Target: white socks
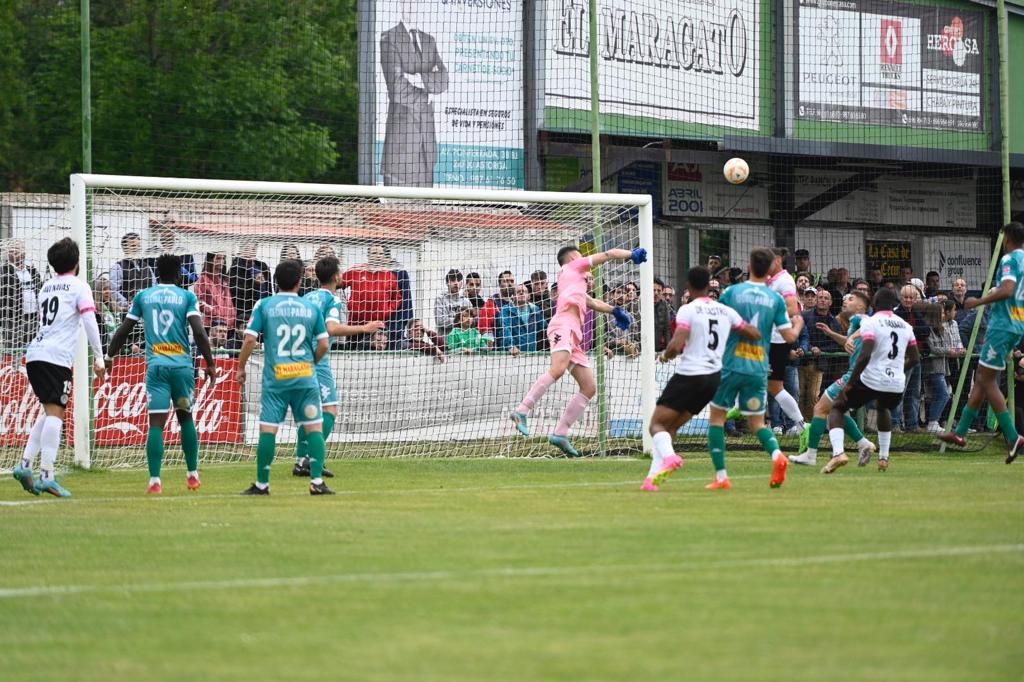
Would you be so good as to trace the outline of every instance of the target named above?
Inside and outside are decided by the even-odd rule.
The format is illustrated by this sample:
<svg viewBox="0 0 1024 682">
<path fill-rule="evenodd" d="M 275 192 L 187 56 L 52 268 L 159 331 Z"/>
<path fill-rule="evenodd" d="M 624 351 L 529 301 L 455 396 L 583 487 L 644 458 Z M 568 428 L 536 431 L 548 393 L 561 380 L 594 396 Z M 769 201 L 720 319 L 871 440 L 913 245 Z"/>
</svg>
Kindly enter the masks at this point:
<svg viewBox="0 0 1024 682">
<path fill-rule="evenodd" d="M 36 455 L 40 452 L 43 428 L 47 417 L 44 412 L 36 421 L 31 430 L 23 455 L 22 465 L 26 468 L 31 469 L 33 468 Z"/>
<path fill-rule="evenodd" d="M 149 481 L 149 485 L 151 486 L 155 484 L 159 484 L 162 482 L 161 481 L 160 477 L 150 477 Z"/>
<path fill-rule="evenodd" d="M 784 388 L 773 397 L 785 414 L 799 427 L 805 428 L 804 419 L 797 402 Z"/>
<path fill-rule="evenodd" d="M 61 419 L 55 416 L 46 416 L 41 431 L 40 441 L 41 445 L 41 468 L 44 480 L 52 480 L 54 467 L 60 442 L 63 423 Z"/>
<path fill-rule="evenodd" d="M 889 452 L 892 434 L 891 432 L 878 432 L 879 452 L 879 460 L 887 460 L 889 457 Z"/>
<path fill-rule="evenodd" d="M 668 457 L 675 454 L 672 443 L 672 436 L 667 432 L 663 431 L 653 435 L 653 446 L 652 460 L 649 472 L 648 477 L 653 477 L 660 469 L 664 460 Z"/>
<path fill-rule="evenodd" d="M 844 453 L 844 443 L 845 433 L 843 427 L 837 427 L 829 430 L 829 438 L 832 445 L 833 456 L 837 456 Z"/>
<path fill-rule="evenodd" d="M 863 449 L 868 448 L 874 450 L 874 446 L 872 442 L 865 437 L 859 440 L 857 444 L 859 448 Z"/>
<path fill-rule="evenodd" d="M 728 479 L 727 471 L 724 469 L 720 470 L 716 470 L 716 482 L 720 482 L 724 481 Z"/>
</svg>

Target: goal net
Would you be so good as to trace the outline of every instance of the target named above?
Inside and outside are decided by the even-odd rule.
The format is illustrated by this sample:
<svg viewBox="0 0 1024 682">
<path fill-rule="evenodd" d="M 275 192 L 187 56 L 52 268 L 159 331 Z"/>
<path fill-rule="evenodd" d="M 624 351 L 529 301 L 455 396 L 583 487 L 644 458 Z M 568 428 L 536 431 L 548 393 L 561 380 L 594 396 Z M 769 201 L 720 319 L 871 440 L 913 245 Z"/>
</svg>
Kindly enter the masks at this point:
<svg viewBox="0 0 1024 682">
<path fill-rule="evenodd" d="M 162 252 L 183 256 L 183 285 L 194 291 L 221 370 L 215 385 L 198 379 L 194 411 L 204 462 L 254 458 L 261 403 L 263 354 L 255 352 L 244 388 L 236 380 L 238 350 L 254 303 L 275 291 L 273 271 L 282 259 L 298 258 L 307 266 L 299 294 L 318 288 L 314 270 L 317 260 L 332 255 L 340 259 L 342 321 L 353 326 L 381 320 L 385 325 L 381 332 L 333 339 L 330 362 L 338 387 L 338 418 L 328 442 L 328 457 L 477 456 L 537 456 L 558 454 L 546 441 L 577 386 L 568 375 L 543 397 L 530 417 L 531 439 L 517 435 L 509 415 L 550 361 L 545 330 L 557 297 L 558 248 L 578 244 L 584 253 L 611 248 L 651 247 L 650 199 L 640 196 L 441 190 L 74 176 L 70 224 L 89 256 L 82 273 L 92 285 L 102 320 L 101 329 L 105 344 L 136 294 L 154 281 L 154 260 Z M 582 344 L 599 379 L 599 393 L 570 434 L 583 454 L 640 454 L 643 450 L 642 424 L 653 405 L 653 369 L 653 344 L 640 342 L 654 327 L 640 324 L 644 305 L 651 306 L 651 265 L 638 267 L 627 261 L 595 268 L 593 296 L 622 304 L 638 321 L 630 331 L 620 332 L 609 315 L 587 313 Z M 76 461 L 98 467 L 144 466 L 148 400 L 145 383 L 145 338 L 140 324 L 115 362 L 110 380 L 100 384 L 87 375 L 88 362 L 77 363 L 72 442 Z M 297 439 L 291 417 L 277 434 L 281 457 Z M 165 430 L 169 446 L 180 440 L 176 422 Z M 181 455 L 168 446 L 170 460 Z"/>
</svg>

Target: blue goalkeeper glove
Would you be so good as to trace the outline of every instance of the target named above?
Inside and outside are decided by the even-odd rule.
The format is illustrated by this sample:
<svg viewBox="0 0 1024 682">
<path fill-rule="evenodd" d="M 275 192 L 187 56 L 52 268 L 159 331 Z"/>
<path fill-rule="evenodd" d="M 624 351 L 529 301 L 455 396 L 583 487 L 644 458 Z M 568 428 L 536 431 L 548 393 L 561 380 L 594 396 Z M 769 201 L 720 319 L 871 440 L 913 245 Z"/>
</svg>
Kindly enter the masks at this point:
<svg viewBox="0 0 1024 682">
<path fill-rule="evenodd" d="M 630 314 L 626 310 L 619 306 L 614 306 L 612 313 L 616 322 L 616 326 L 623 330 L 628 330 L 632 324 L 633 320 Z"/>
<path fill-rule="evenodd" d="M 645 249 L 641 248 L 636 248 L 632 250 L 631 259 L 634 264 L 638 265 L 647 261 L 647 253 Z"/>
</svg>

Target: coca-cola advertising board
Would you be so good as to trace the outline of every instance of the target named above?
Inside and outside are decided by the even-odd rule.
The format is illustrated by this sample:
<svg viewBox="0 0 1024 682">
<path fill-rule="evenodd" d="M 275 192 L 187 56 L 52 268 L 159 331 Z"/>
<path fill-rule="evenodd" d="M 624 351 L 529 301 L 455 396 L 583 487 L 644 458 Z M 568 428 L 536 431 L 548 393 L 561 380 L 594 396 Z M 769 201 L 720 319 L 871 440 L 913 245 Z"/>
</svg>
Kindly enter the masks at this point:
<svg viewBox="0 0 1024 682">
<path fill-rule="evenodd" d="M 144 358 L 132 358 L 116 359 L 108 380 L 94 385 L 94 441 L 97 446 L 141 446 L 145 444 L 148 427 L 148 399 L 145 382 L 146 366 Z M 238 365 L 236 359 L 221 359 L 217 361 L 219 371 L 215 385 L 211 385 L 202 374 L 196 384 L 195 398 L 192 412 L 201 443 L 240 443 L 242 436 L 242 412 L 240 388 L 234 377 Z M 170 418 L 165 433 L 165 443 L 180 443 L 180 428 L 176 419 Z"/>
<path fill-rule="evenodd" d="M 107 381 L 94 384 L 94 441 L 96 446 L 144 446 L 148 428 L 148 399 L 145 382 L 146 364 L 143 358 L 130 357 L 117 360 Z M 234 378 L 238 362 L 233 359 L 218 359 L 219 372 L 216 384 L 212 385 L 201 377 L 197 380 L 193 414 L 200 440 L 204 443 L 239 443 L 242 439 L 242 405 L 240 388 Z M 9 358 L 5 358 L 0 367 L 0 447 L 23 446 L 42 408 L 32 391 L 27 378 Z M 165 442 L 175 444 L 180 442 L 180 428 L 176 419 L 171 418 L 165 432 Z M 67 414 L 68 420 L 66 431 L 70 444 L 73 432 L 71 421 L 73 410 L 69 403 Z"/>
</svg>

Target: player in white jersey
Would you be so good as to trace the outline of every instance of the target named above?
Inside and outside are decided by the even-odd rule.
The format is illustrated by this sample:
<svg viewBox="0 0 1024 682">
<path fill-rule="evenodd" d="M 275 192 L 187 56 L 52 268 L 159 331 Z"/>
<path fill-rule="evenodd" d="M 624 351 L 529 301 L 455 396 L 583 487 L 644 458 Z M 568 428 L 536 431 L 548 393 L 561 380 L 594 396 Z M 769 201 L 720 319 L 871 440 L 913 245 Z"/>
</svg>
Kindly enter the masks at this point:
<svg viewBox="0 0 1024 682">
<path fill-rule="evenodd" d="M 876 294 L 873 301 L 874 314 L 862 320 L 860 330 L 862 343 L 859 357 L 846 386 L 833 403 L 829 418 L 829 436 L 833 450 L 833 457 L 821 472 L 829 475 L 847 463 L 848 459 L 843 450 L 844 440 L 844 416 L 847 410 L 855 410 L 874 400 L 877 406 L 879 456 L 878 467 L 882 472 L 888 469 L 892 422 L 890 411 L 900 403 L 906 386 L 906 371 L 919 363 L 919 356 L 913 327 L 892 312 L 900 302 L 895 292 L 883 287 Z"/>
<path fill-rule="evenodd" d="M 66 407 L 70 399 L 72 384 L 72 369 L 80 328 L 84 327 L 95 357 L 94 368 L 97 377 L 102 381 L 105 371 L 102 347 L 95 314 L 96 308 L 89 285 L 77 277 L 79 262 L 79 249 L 77 243 L 66 237 L 52 245 L 47 252 L 48 263 L 57 275 L 46 282 L 39 293 L 39 331 L 26 351 L 26 371 L 34 393 L 43 405 L 44 411 L 31 430 L 21 463 L 13 471 L 14 476 L 28 492 L 38 495 L 44 492 L 59 497 L 70 497 L 70 493 L 54 479 L 54 467 L 61 436 Z M 32 480 L 35 456 L 41 452 L 41 478 L 37 481 Z"/>
<path fill-rule="evenodd" d="M 800 435 L 806 428 L 803 416 L 796 400 L 784 387 L 784 383 L 786 368 L 790 361 L 789 355 L 793 345 L 787 343 L 777 329 L 773 329 L 769 356 L 770 370 L 768 385 L 768 392 L 774 399 L 782 410 L 794 423 L 789 435 Z M 788 254 L 788 250 L 780 247 L 771 249 L 775 258 L 769 273 L 768 285 L 773 290 L 780 294 L 786 302 L 788 318 L 792 319 L 801 313 L 794 279 L 783 267 L 784 260 Z"/>
<path fill-rule="evenodd" d="M 675 454 L 672 444 L 673 435 L 688 421 L 708 404 L 719 387 L 723 356 L 730 333 L 734 330 L 745 338 L 756 341 L 762 338 L 757 328 L 747 324 L 735 310 L 708 297 L 710 273 L 706 267 L 698 266 L 689 270 L 687 277 L 687 289 L 690 302 L 678 311 L 676 319 L 677 325 L 672 339 L 658 358 L 660 362 L 669 362 L 679 356 L 675 375 L 671 378 L 658 401 L 651 421 L 650 430 L 654 444 L 650 469 L 641 489 L 645 491 L 657 491 L 662 482 L 683 464 L 682 458 Z"/>
</svg>

